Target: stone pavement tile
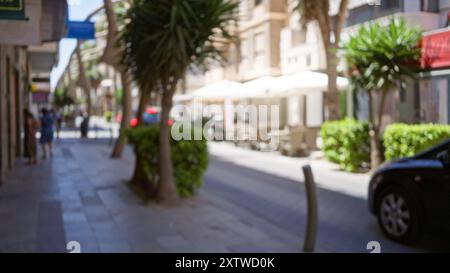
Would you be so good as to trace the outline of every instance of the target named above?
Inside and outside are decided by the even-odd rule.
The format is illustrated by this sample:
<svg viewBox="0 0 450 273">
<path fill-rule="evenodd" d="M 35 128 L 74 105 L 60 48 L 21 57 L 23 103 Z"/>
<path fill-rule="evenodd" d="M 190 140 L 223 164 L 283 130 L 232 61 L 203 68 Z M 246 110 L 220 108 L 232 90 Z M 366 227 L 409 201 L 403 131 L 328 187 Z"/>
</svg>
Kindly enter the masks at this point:
<svg viewBox="0 0 450 273">
<path fill-rule="evenodd" d="M 32 241 L 20 241 L 22 242 L 17 242 L 6 244 L 0 244 L 0 253 L 32 253 L 36 251 L 36 243 Z"/>
<path fill-rule="evenodd" d="M 76 189 L 74 185 L 71 183 L 66 186 L 62 187 L 58 187 L 61 199 L 62 200 L 79 198 L 79 193 Z"/>
<path fill-rule="evenodd" d="M 88 223 L 88 219 L 84 211 L 82 210 L 80 211 L 73 212 L 71 211 L 63 211 L 63 215 L 62 215 L 64 223 L 66 227 L 68 226 L 87 225 Z"/>
<path fill-rule="evenodd" d="M 181 236 L 179 235 L 175 235 L 171 236 L 164 236 L 156 237 L 156 240 L 159 246 L 164 249 L 171 252 L 177 252 L 192 251 L 196 248 L 193 246 L 186 240 Z"/>
<path fill-rule="evenodd" d="M 95 242 L 95 237 L 94 233 L 88 224 L 78 224 L 76 225 L 67 225 L 65 228 L 66 239 L 69 241 L 76 241 L 77 238 L 85 238 L 94 239 Z"/>
<path fill-rule="evenodd" d="M 150 208 L 148 207 L 136 207 L 135 209 L 131 208 L 126 211 L 113 215 L 114 221 L 122 232 L 132 239 L 136 237 L 136 234 L 141 234 L 147 236 L 145 237 L 152 236 L 155 238 L 159 236 L 171 236 L 177 233 L 174 225 L 166 221 Z"/>
<path fill-rule="evenodd" d="M 112 217 L 107 209 L 102 205 L 93 205 L 91 206 L 85 206 L 84 209 L 86 215 L 89 222 L 103 222 L 108 220 L 112 220 Z"/>
<path fill-rule="evenodd" d="M 189 242 L 185 240 L 182 236 L 178 235 L 175 235 L 171 236 L 160 236 L 156 237 L 156 240 L 161 247 L 168 249 L 173 249 L 175 248 L 184 246 L 189 245 Z"/>
<path fill-rule="evenodd" d="M 123 252 L 130 252 L 131 250 L 130 246 L 127 240 L 126 241 L 126 236 L 122 233 L 120 231 L 113 223 L 109 222 L 101 223 L 97 222 L 95 223 L 91 223 L 92 229 L 97 242 L 102 252 L 107 252 L 107 250 L 112 250 L 112 252 L 122 252 L 119 247 L 124 246 Z"/>
<path fill-rule="evenodd" d="M 69 229 L 71 230 L 66 230 L 65 237 L 66 235 L 67 242 L 69 242 L 74 241 L 79 243 L 81 248 L 81 252 L 84 253 L 96 253 L 100 251 L 96 238 L 90 230 L 79 230 Z"/>
<path fill-rule="evenodd" d="M 30 244 L 36 248 L 37 237 L 37 233 L 35 227 L 35 226 L 30 225 L 28 226 L 20 226 L 16 228 L 12 227 L 6 228 L 3 227 L 0 231 L 0 238 L 2 238 L 0 241 L 0 249 L 4 249 L 14 247 L 21 247 L 21 245 L 29 246 Z"/>
<path fill-rule="evenodd" d="M 140 211 L 144 208 L 146 208 L 143 203 L 138 200 L 137 197 L 130 196 L 129 198 L 124 196 L 133 194 L 130 192 L 122 192 L 121 186 L 114 187 L 116 188 L 103 190 L 98 190 L 97 193 L 102 202 L 111 214 L 115 215 L 118 214 L 126 215 L 129 214 L 134 214 L 135 211 Z M 130 191 L 127 188 L 126 191 Z"/>
<path fill-rule="evenodd" d="M 66 202 L 62 202 L 62 210 L 64 214 L 69 213 L 67 214 L 74 213 L 83 213 L 85 212 L 81 202 L 68 202 L 64 201 Z"/>
<path fill-rule="evenodd" d="M 268 251 L 267 251 L 263 248 L 247 242 L 243 242 L 241 243 L 227 246 L 227 249 L 234 253 L 268 253 Z"/>
<path fill-rule="evenodd" d="M 152 239 L 151 241 L 143 242 L 137 242 L 131 243 L 131 248 L 134 253 L 159 253 L 168 252 L 160 246 L 156 241 Z"/>
<path fill-rule="evenodd" d="M 106 241 L 104 242 L 100 242 L 99 245 L 100 252 L 107 253 L 130 253 L 132 250 L 128 243 L 125 241 Z"/>
<path fill-rule="evenodd" d="M 240 221 L 228 221 L 223 228 L 231 231 L 235 233 L 248 240 L 252 240 L 256 241 L 269 239 L 268 238 L 269 236 L 263 232 L 255 228 L 249 226 Z"/>
<path fill-rule="evenodd" d="M 48 188 L 38 193 L 39 199 L 41 201 L 47 201 L 51 202 L 52 201 L 59 201 L 60 199 L 60 194 L 59 190 L 55 187 L 56 188 Z"/>
<path fill-rule="evenodd" d="M 37 226 L 37 251 L 42 252 L 65 252 L 65 240 L 64 227 L 62 215 L 61 203 L 54 201 L 50 202 L 44 201 L 39 204 L 39 216 Z"/>
<path fill-rule="evenodd" d="M 205 240 L 200 239 L 193 242 L 191 242 L 195 247 L 198 251 L 198 253 L 230 253 L 230 250 L 226 248 L 226 247 L 223 242 L 221 242 L 217 240 Z"/>
<path fill-rule="evenodd" d="M 79 190 L 79 194 L 81 199 L 83 200 L 85 198 L 96 198 L 98 197 L 96 191 L 93 189 L 88 189 L 84 190 Z"/>
<path fill-rule="evenodd" d="M 296 246 L 292 244 L 287 245 L 275 240 L 268 238 L 264 240 L 252 241 L 250 242 L 264 252 L 271 253 L 300 253 L 302 252 L 303 242 L 299 241 L 296 242 L 298 243 Z"/>
<path fill-rule="evenodd" d="M 83 206 L 87 207 L 88 206 L 102 206 L 103 204 L 100 199 L 97 195 L 93 196 L 81 196 L 81 200 L 83 204 Z"/>
</svg>

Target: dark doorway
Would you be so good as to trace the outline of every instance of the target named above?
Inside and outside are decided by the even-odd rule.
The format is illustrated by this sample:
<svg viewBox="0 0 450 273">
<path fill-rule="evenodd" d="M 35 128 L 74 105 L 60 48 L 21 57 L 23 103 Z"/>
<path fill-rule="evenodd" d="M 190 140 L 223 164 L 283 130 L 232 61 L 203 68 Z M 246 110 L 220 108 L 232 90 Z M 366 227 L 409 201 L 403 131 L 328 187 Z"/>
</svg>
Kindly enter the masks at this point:
<svg viewBox="0 0 450 273">
<path fill-rule="evenodd" d="M 2 70 L 2 60 L 1 55 L 2 57 L 1 47 L 0 49 L 0 185 L 1 185 L 3 177 L 4 166 L 3 159 L 3 135 L 2 131 L 3 131 L 2 123 L 4 122 L 3 111 L 4 104 L 3 103 L 2 81 L 3 80 L 1 76 Z"/>
<path fill-rule="evenodd" d="M 8 167 L 10 170 L 13 166 L 13 152 L 11 148 L 13 147 L 12 134 L 12 126 L 13 128 L 12 116 L 11 85 L 11 73 L 10 60 L 8 56 L 6 59 L 6 106 L 7 130 L 6 134 L 7 138 L 7 152 L 6 150 L 8 157 Z"/>
<path fill-rule="evenodd" d="M 16 158 L 20 158 L 22 151 L 22 140 L 21 136 L 23 126 L 22 125 L 22 120 L 21 115 L 22 117 L 21 101 L 20 78 L 20 74 L 19 72 L 16 68 L 13 75 L 14 79 L 13 81 L 14 85 L 13 91 L 15 113 L 15 152 Z"/>
</svg>

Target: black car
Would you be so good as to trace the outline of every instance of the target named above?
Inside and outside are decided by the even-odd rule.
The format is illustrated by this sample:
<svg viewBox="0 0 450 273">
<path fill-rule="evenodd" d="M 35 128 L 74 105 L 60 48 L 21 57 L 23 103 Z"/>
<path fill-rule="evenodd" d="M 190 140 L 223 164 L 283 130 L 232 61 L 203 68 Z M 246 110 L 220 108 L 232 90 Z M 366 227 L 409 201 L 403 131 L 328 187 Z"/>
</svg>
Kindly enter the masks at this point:
<svg viewBox="0 0 450 273">
<path fill-rule="evenodd" d="M 369 208 L 372 213 L 377 216 L 380 227 L 389 238 L 402 243 L 412 243 L 418 240 L 423 234 L 444 235 L 450 235 L 450 139 L 413 157 L 386 163 L 379 168 L 373 175 L 369 187 Z"/>
</svg>

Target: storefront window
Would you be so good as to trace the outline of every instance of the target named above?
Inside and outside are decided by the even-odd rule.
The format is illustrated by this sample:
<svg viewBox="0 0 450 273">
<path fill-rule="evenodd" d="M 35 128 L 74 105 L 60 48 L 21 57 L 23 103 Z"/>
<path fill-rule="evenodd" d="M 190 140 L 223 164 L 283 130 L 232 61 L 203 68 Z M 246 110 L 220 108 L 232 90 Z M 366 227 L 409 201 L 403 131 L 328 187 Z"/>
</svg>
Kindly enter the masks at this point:
<svg viewBox="0 0 450 273">
<path fill-rule="evenodd" d="M 449 119 L 448 114 L 448 79 L 443 77 L 436 78 L 430 79 L 425 79 L 421 81 L 420 86 L 420 99 L 421 121 L 424 123 L 433 123 L 448 124 Z"/>
<path fill-rule="evenodd" d="M 439 12 L 439 1 L 437 0 L 421 0 L 421 11 L 428 12 Z"/>
</svg>

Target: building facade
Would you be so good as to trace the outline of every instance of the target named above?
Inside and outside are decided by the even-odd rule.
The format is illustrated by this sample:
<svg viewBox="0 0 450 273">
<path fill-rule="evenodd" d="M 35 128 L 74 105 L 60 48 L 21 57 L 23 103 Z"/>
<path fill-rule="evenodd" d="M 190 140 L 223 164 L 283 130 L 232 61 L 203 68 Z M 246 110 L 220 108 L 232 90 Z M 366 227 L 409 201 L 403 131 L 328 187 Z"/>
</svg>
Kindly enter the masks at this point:
<svg viewBox="0 0 450 273">
<path fill-rule="evenodd" d="M 58 57 L 58 41 L 65 35 L 67 14 L 67 1 L 53 0 L 19 0 L 0 3 L 0 182 L 4 180 L 7 173 L 14 166 L 15 160 L 23 155 L 23 116 L 22 112 L 24 108 L 32 109 L 33 101 L 37 99 L 38 92 L 49 96 L 50 90 L 45 87 L 50 85 L 50 73 Z M 11 7 L 6 8 L 2 5 L 14 5 L 14 13 L 10 13 Z"/>
<path fill-rule="evenodd" d="M 450 1 L 434 0 L 385 0 L 375 4 L 368 4 L 363 1 L 354 1 L 348 16 L 347 25 L 343 39 L 356 32 L 360 25 L 371 20 L 387 21 L 389 17 L 403 18 L 412 26 L 418 27 L 424 31 L 424 41 L 428 41 L 427 48 L 423 49 L 424 59 L 436 53 L 432 49 L 437 47 L 442 50 L 433 57 L 439 59 L 431 67 L 422 60 L 424 72 L 420 73 L 417 80 L 408 80 L 405 88 L 400 87 L 389 94 L 383 121 L 385 126 L 393 122 L 416 123 L 430 123 L 449 124 L 449 93 L 450 87 L 447 68 L 448 64 L 439 63 L 438 61 L 449 57 L 443 52 L 448 51 L 447 41 L 443 42 L 448 31 L 449 21 Z M 359 95 L 352 101 L 353 96 L 349 96 L 349 114 L 361 119 L 367 119 L 368 113 L 367 96 Z"/>
</svg>

